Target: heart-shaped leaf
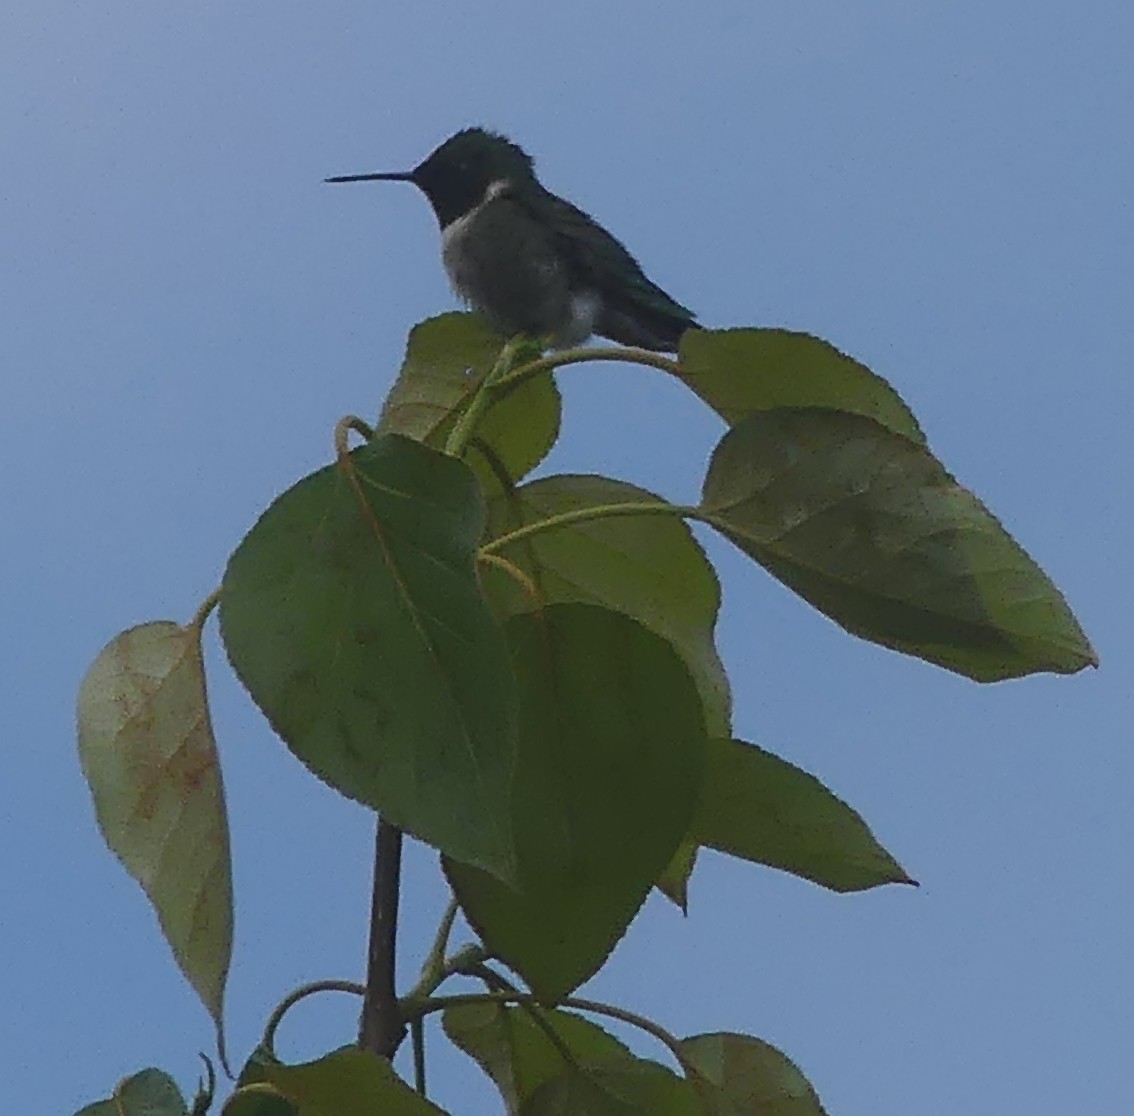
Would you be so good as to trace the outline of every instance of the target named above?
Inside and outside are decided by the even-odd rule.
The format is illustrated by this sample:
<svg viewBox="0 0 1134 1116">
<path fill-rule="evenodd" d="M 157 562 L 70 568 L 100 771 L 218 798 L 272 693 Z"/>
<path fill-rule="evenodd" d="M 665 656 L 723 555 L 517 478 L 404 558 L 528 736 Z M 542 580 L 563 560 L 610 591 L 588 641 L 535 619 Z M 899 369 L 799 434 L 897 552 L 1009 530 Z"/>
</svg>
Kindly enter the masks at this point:
<svg viewBox="0 0 1134 1116">
<path fill-rule="evenodd" d="M 493 954 L 518 971 L 541 998 L 554 1002 L 595 972 L 618 941 L 688 829 L 701 784 L 706 740 L 701 704 L 687 668 L 668 642 L 620 613 L 588 605 L 565 604 L 514 618 L 506 625 L 520 692 L 520 748 L 513 802 L 519 889 L 507 887 L 476 869 L 448 862 L 446 869 L 465 914 Z"/>
<path fill-rule="evenodd" d="M 120 1082 L 110 1099 L 85 1106 L 75 1116 L 187 1116 L 188 1110 L 176 1084 L 170 1076 L 162 1071 L 150 1067 Z"/>
<path fill-rule="evenodd" d="M 812 1087 L 795 1064 L 776 1048 L 758 1039 L 742 1034 L 718 1033 L 694 1036 L 681 1041 L 682 1056 L 693 1066 L 702 1085 L 701 1096 L 709 1098 L 709 1116 L 827 1116 Z"/>
<path fill-rule="evenodd" d="M 293 752 L 328 784 L 382 812 L 392 822 L 459 859 L 508 879 L 513 867 L 509 814 L 516 743 L 516 697 L 507 647 L 479 588 L 474 567 L 475 546 L 483 531 L 483 498 L 475 478 L 464 464 L 399 435 L 385 435 L 301 481 L 273 503 L 230 559 L 222 590 L 220 630 L 237 675 Z"/>
</svg>

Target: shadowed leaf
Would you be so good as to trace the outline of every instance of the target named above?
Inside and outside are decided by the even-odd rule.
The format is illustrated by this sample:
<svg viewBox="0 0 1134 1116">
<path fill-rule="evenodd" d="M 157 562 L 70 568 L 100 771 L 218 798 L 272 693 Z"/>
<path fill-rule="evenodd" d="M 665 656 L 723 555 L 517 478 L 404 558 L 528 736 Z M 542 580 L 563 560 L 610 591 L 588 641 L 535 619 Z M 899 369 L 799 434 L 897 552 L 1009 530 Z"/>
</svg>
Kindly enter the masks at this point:
<svg viewBox="0 0 1134 1116">
<path fill-rule="evenodd" d="M 520 1116 L 704 1116 L 705 1111 L 692 1084 L 657 1063 L 636 1059 L 633 1063 L 614 1066 L 588 1066 L 583 1072 L 568 1070 L 542 1085 L 520 1109 Z"/>
<path fill-rule="evenodd" d="M 376 433 L 399 433 L 441 449 L 457 415 L 464 410 L 475 389 L 494 364 L 505 341 L 476 314 L 455 312 L 439 315 L 415 326 L 409 337 L 406 356 L 400 374 L 386 400 Z M 560 420 L 560 397 L 550 372 L 527 380 L 494 402 L 479 423 L 477 435 L 469 447 L 467 461 L 490 493 L 502 488 L 501 470 L 514 485 L 543 459 L 557 438 Z"/>
<path fill-rule="evenodd" d="M 215 1021 L 223 1049 L 222 1024 L 224 989 L 232 951 L 233 913 L 229 835 L 220 768 L 208 710 L 199 629 L 161 620 L 123 631 L 102 650 L 81 683 L 77 713 L 79 754 L 105 840 L 149 897 L 177 963 Z"/>
<path fill-rule="evenodd" d="M 896 391 L 881 377 L 816 336 L 780 329 L 741 328 L 721 330 L 690 330 L 683 336 L 679 350 L 684 382 L 732 426 L 756 412 L 785 407 L 822 407 L 863 415 L 916 442 L 926 441 L 917 420 Z"/>
<path fill-rule="evenodd" d="M 862 818 L 811 775 L 759 747 L 734 740 L 715 739 L 709 741 L 705 779 L 691 832 L 700 843 L 731 855 L 777 868 L 840 892 L 864 890 L 884 884 L 913 882 L 886 850 L 878 844 Z"/>
<path fill-rule="evenodd" d="M 558 603 L 593 603 L 626 614 L 671 642 L 692 673 L 704 705 L 708 732 L 712 735 L 729 735 L 731 702 L 728 680 L 715 647 L 714 631 L 721 598 L 715 571 L 684 521 L 677 515 L 646 514 L 592 519 L 534 533 L 495 552 L 526 574 L 539 593 L 536 599 L 509 573 L 492 565 L 483 566 L 484 587 L 499 615 L 510 616 Z M 613 505 L 639 503 L 664 506 L 666 502 L 644 489 L 602 476 L 564 475 L 537 480 L 490 502 L 486 539 L 495 540 L 529 524 L 567 513 Z"/>
<path fill-rule="evenodd" d="M 776 410 L 753 415 L 724 436 L 713 455 L 703 493 L 704 518 L 780 580 L 853 634 L 938 664 L 982 682 L 1044 671 L 1072 673 L 1098 660 L 1059 591 L 978 500 L 956 482 L 925 449 L 869 419 L 835 411 L 807 408 Z"/>
<path fill-rule="evenodd" d="M 709 1116 L 827 1116 L 812 1086 L 791 1060 L 770 1044 L 743 1034 L 718 1033 L 700 1035 L 682 1040 L 680 1044 L 685 1057 L 710 1089 Z"/>
<path fill-rule="evenodd" d="M 520 691 L 520 750 L 513 804 L 520 890 L 505 887 L 482 872 L 450 862 L 445 867 L 465 913 L 492 953 L 520 973 L 541 999 L 557 1000 L 594 973 L 616 944 L 688 829 L 703 774 L 705 738 L 701 705 L 689 673 L 669 643 L 620 613 L 582 604 L 566 604 L 514 618 L 506 625 Z"/>
<path fill-rule="evenodd" d="M 265 1080 L 296 1106 L 298 1116 L 437 1116 L 445 1113 L 416 1092 L 395 1073 L 389 1062 L 357 1047 L 345 1047 L 312 1062 L 296 1065 L 285 1065 L 264 1061 L 262 1068 Z"/>
<path fill-rule="evenodd" d="M 602 1028 L 577 1014 L 556 1009 L 528 1008 L 491 1004 L 466 1004 L 446 1009 L 443 1018 L 444 1029 L 451 1041 L 476 1061 L 497 1086 L 511 1116 L 515 1116 L 524 1102 L 545 1082 L 560 1075 L 568 1065 L 564 1051 L 577 1065 L 603 1062 L 636 1061 L 624 1045 Z M 564 1049 L 558 1048 L 532 1016 L 536 1011 Z"/>
<path fill-rule="evenodd" d="M 483 530 L 483 500 L 476 480 L 462 463 L 399 435 L 386 435 L 299 482 L 271 505 L 231 558 L 223 585 L 220 630 L 236 672 L 290 749 L 328 784 L 382 812 L 390 821 L 449 854 L 507 878 L 513 868 L 508 813 L 515 756 L 516 710 L 512 673 L 505 642 L 480 591 L 474 570 L 474 550 Z"/>
<path fill-rule="evenodd" d="M 188 1109 L 176 1084 L 170 1076 L 162 1071 L 150 1068 L 142 1071 L 120 1082 L 110 1099 L 94 1103 L 81 1109 L 75 1116 L 187 1116 Z"/>
<path fill-rule="evenodd" d="M 261 1083 L 241 1087 L 229 1097 L 221 1111 L 221 1116 L 299 1116 L 298 1108 L 274 1087 L 265 1083 Z"/>
<path fill-rule="evenodd" d="M 684 913 L 688 913 L 688 883 L 695 867 L 699 844 L 693 838 L 688 838 L 681 844 L 657 882 L 657 888 Z"/>
</svg>

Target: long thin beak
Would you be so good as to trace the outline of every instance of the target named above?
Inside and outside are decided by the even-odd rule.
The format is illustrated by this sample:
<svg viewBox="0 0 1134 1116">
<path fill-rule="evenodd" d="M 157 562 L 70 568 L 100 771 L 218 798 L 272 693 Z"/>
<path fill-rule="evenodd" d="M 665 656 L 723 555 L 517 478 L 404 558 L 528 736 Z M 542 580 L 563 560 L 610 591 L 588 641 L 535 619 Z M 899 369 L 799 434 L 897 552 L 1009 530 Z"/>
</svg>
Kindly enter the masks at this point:
<svg viewBox="0 0 1134 1116">
<path fill-rule="evenodd" d="M 340 183 L 364 181 L 413 181 L 412 172 L 390 172 L 388 173 L 376 173 L 333 177 L 325 179 L 325 183 Z"/>
</svg>

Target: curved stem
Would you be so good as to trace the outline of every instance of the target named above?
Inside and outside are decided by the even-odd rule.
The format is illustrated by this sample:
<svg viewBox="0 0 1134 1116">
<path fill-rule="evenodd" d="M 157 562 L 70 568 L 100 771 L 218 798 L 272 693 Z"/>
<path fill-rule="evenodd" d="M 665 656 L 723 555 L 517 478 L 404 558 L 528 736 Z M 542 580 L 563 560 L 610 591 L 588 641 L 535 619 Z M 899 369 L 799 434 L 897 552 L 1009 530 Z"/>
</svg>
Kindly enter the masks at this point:
<svg viewBox="0 0 1134 1116">
<path fill-rule="evenodd" d="M 295 1005 L 309 996 L 328 991 L 346 992 L 361 996 L 365 995 L 365 986 L 356 982 L 339 980 L 324 980 L 302 986 L 291 993 L 276 1007 L 268 1018 L 260 1045 L 274 1058 L 274 1047 L 275 1035 L 284 1016 Z"/>
<path fill-rule="evenodd" d="M 217 605 L 220 599 L 222 590 L 219 586 L 207 596 L 199 606 L 189 624 L 188 628 L 196 632 L 199 636 L 208 617 Z"/>
<path fill-rule="evenodd" d="M 519 1005 L 544 1035 L 566 1064 L 576 1069 L 580 1069 L 578 1061 L 566 1043 L 554 1029 L 541 1008 L 521 1001 Z M 469 974 L 478 977 L 492 990 L 521 994 L 517 988 L 501 975 L 497 973 L 486 964 L 482 963 L 470 968 Z"/>
<path fill-rule="evenodd" d="M 621 1008 L 591 1000 L 568 997 L 560 1001 L 557 1006 L 603 1015 L 624 1022 L 648 1033 L 668 1048 L 687 1077 L 694 1077 L 695 1070 L 682 1051 L 678 1040 L 662 1027 L 647 1018 Z M 500 1003 L 531 1004 L 537 1007 L 541 1006 L 537 997 L 521 993 L 496 992 L 479 994 L 461 994 L 433 997 L 422 1003 L 408 1005 L 407 1011 L 416 1019 L 437 1011 L 465 1004 L 490 1003 Z"/>
<path fill-rule="evenodd" d="M 502 569 L 509 576 L 517 582 L 536 607 L 542 607 L 543 602 L 542 597 L 534 581 L 521 569 L 515 564 L 496 554 L 486 552 L 482 550 L 477 556 L 479 560 Z"/>
<path fill-rule="evenodd" d="M 334 444 L 337 458 L 345 457 L 349 453 L 348 436 L 349 431 L 353 430 L 368 441 L 374 437 L 374 429 L 358 416 L 348 415 L 339 419 L 334 428 Z"/>
<path fill-rule="evenodd" d="M 503 375 L 492 384 L 492 392 L 497 395 L 508 394 L 527 380 L 545 371 L 578 363 L 597 362 L 618 362 L 640 364 L 656 367 L 679 377 L 682 372 L 680 363 L 670 358 L 649 350 L 634 348 L 597 347 L 569 349 L 550 354 Z"/>
<path fill-rule="evenodd" d="M 659 501 L 601 505 L 564 512 L 524 526 L 490 541 L 482 546 L 479 553 L 482 558 L 493 554 L 504 547 L 537 533 L 583 522 L 618 516 L 665 515 L 683 518 L 700 518 L 702 513 L 697 507 L 677 505 Z"/>
<path fill-rule="evenodd" d="M 648 1018 L 615 1006 L 580 998 L 568 998 L 562 1001 L 563 1006 L 607 1016 L 632 1025 L 648 1033 L 668 1048 L 680 1066 L 686 1077 L 693 1077 L 695 1070 L 684 1054 L 677 1039 L 669 1032 Z"/>
</svg>

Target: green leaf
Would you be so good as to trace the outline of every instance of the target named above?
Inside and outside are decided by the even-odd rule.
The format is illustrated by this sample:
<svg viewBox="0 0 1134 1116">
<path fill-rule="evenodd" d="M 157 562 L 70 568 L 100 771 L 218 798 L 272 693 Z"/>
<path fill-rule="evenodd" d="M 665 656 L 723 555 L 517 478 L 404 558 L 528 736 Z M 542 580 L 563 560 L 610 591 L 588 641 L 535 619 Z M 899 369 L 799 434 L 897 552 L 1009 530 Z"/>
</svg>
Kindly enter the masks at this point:
<svg viewBox="0 0 1134 1116">
<path fill-rule="evenodd" d="M 1057 588 L 973 495 L 961 487 L 924 448 L 862 416 L 805 407 L 753 414 L 725 436 L 713 454 L 703 493 L 704 518 L 780 580 L 851 633 L 937 664 L 980 681 L 993 681 L 1041 671 L 1071 673 L 1098 662 L 1089 643 Z"/>
<path fill-rule="evenodd" d="M 514 867 L 508 814 L 516 747 L 516 697 L 506 644 L 478 587 L 473 556 L 483 529 L 483 501 L 477 481 L 462 463 L 398 435 L 385 435 L 301 481 L 273 503 L 230 559 L 223 586 L 220 624 L 226 648 L 238 676 L 291 750 L 330 786 L 377 809 L 392 822 L 458 859 L 508 879 Z"/>
<path fill-rule="evenodd" d="M 269 1073 L 280 1064 L 267 1048 L 259 1045 L 249 1056 L 238 1077 L 236 1090 L 229 1098 L 222 1110 L 221 1116 L 298 1116 L 298 1108 L 273 1085 L 269 1083 Z"/>
<path fill-rule="evenodd" d="M 85 1106 L 75 1116 L 187 1116 L 187 1107 L 176 1084 L 168 1074 L 156 1069 L 148 1068 L 120 1082 L 110 1099 Z"/>
<path fill-rule="evenodd" d="M 774 867 L 840 892 L 863 890 L 888 883 L 914 883 L 897 862 L 875 839 L 860 815 L 833 794 L 815 777 L 761 748 L 734 740 L 709 740 L 705 778 L 691 833 L 702 844 L 743 859 Z"/>
<path fill-rule="evenodd" d="M 233 906 L 228 825 L 220 767 L 208 709 L 199 627 L 159 621 L 132 628 L 115 637 L 100 653 L 81 682 L 77 712 L 79 758 L 93 796 L 98 823 L 105 840 L 152 902 L 177 964 L 212 1016 L 223 1049 L 223 995 L 232 952 Z"/>
<path fill-rule="evenodd" d="M 722 330 L 690 330 L 683 337 L 679 348 L 683 381 L 732 426 L 754 413 L 785 407 L 822 407 L 862 415 L 922 445 L 925 439 L 918 422 L 896 391 L 881 377 L 816 336 L 780 329 L 743 328 Z"/>
<path fill-rule="evenodd" d="M 445 1009 L 442 1026 L 451 1041 L 477 1062 L 499 1089 L 511 1116 L 515 1116 L 521 1106 L 544 1082 L 560 1075 L 568 1065 L 563 1052 L 548 1036 L 545 1027 L 553 1032 L 562 1048 L 579 1064 L 635 1059 L 624 1045 L 602 1028 L 575 1013 L 552 1009 L 515 1007 L 498 1004 L 466 1004 Z M 544 1024 L 542 1028 L 532 1017 L 537 1013 Z"/>
<path fill-rule="evenodd" d="M 702 1083 L 710 1087 L 711 1102 L 708 1111 L 713 1116 L 827 1116 L 815 1091 L 796 1065 L 776 1048 L 760 1040 L 742 1034 L 719 1033 L 699 1035 L 682 1040 L 680 1045 L 687 1061 L 691 1063 Z"/>
<path fill-rule="evenodd" d="M 483 572 L 484 587 L 499 615 L 509 616 L 529 612 L 548 604 L 580 602 L 597 604 L 626 614 L 669 641 L 686 662 L 699 688 L 710 735 L 729 735 L 731 700 L 727 676 L 716 650 L 713 634 L 720 603 L 720 587 L 713 567 L 680 515 L 653 514 L 588 519 L 532 534 L 495 551 L 529 578 L 539 595 L 536 599 L 518 579 L 496 566 L 486 566 Z M 490 502 L 486 538 L 494 541 L 525 526 L 557 516 L 610 505 L 639 504 L 667 507 L 666 501 L 642 488 L 601 476 L 563 475 L 537 480 Z"/>
<path fill-rule="evenodd" d="M 457 415 L 465 409 L 474 391 L 496 362 L 504 342 L 477 314 L 456 312 L 440 315 L 417 325 L 411 332 L 402 369 L 386 401 L 377 428 L 377 434 L 398 433 L 441 449 Z M 489 493 L 514 485 L 544 458 L 558 436 L 561 408 L 560 397 L 550 372 L 529 379 L 491 404 L 469 449 L 468 461 Z"/>
<path fill-rule="evenodd" d="M 658 1064 L 639 1059 L 632 1064 L 609 1067 L 589 1066 L 582 1072 L 569 1069 L 540 1087 L 520 1110 L 520 1116 L 703 1116 L 705 1111 L 692 1084 Z"/>
<path fill-rule="evenodd" d="M 298 1116 L 445 1116 L 444 1111 L 427 1100 L 400 1079 L 387 1061 L 366 1050 L 351 1046 L 333 1052 L 315 1061 L 298 1065 L 285 1065 L 265 1062 L 263 1068 L 267 1081 L 298 1107 Z"/>
<path fill-rule="evenodd" d="M 240 1087 L 227 1099 L 220 1116 L 299 1116 L 299 1109 L 273 1086 L 265 1083 L 259 1083 Z"/>
<path fill-rule="evenodd" d="M 696 840 L 686 838 L 680 846 L 657 881 L 657 888 L 684 913 L 688 913 L 688 884 L 695 866 L 699 846 Z"/>
<path fill-rule="evenodd" d="M 520 751 L 513 799 L 519 890 L 507 888 L 478 870 L 448 862 L 445 867 L 466 915 L 491 952 L 521 974 L 541 999 L 558 1000 L 594 973 L 616 944 L 689 827 L 703 774 L 705 738 L 701 705 L 689 672 L 669 643 L 622 614 L 588 605 L 564 604 L 514 618 L 506 625 L 520 691 Z"/>
</svg>

